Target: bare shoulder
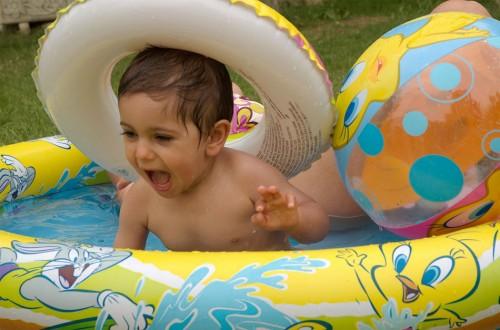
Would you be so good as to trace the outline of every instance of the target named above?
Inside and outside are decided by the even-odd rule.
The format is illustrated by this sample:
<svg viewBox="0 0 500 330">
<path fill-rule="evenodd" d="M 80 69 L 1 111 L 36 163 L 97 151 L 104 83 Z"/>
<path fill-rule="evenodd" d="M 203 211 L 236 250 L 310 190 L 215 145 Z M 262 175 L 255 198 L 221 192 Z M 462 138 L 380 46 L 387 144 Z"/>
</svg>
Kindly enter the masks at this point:
<svg viewBox="0 0 500 330">
<path fill-rule="evenodd" d="M 231 170 L 235 179 L 239 181 L 245 188 L 245 189 L 250 196 L 257 197 L 257 187 L 261 185 L 266 186 L 276 186 L 283 192 L 291 192 L 300 200 L 307 200 L 308 198 L 304 193 L 289 183 L 288 179 L 277 169 L 273 166 L 262 160 L 250 154 L 233 150 L 231 153 Z"/>
<path fill-rule="evenodd" d="M 235 174 L 245 180 L 252 181 L 250 182 L 262 181 L 262 184 L 277 184 L 286 180 L 282 173 L 274 167 L 266 162 L 257 158 L 257 157 L 241 151 L 232 150 L 229 154 L 231 163 L 231 167 Z"/>
</svg>

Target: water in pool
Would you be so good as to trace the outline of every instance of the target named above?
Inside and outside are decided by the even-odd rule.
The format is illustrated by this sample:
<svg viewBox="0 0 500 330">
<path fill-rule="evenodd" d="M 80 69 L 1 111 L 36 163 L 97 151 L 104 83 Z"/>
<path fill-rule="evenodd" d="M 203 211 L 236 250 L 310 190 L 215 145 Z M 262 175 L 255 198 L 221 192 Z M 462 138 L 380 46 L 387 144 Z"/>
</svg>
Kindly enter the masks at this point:
<svg viewBox="0 0 500 330">
<path fill-rule="evenodd" d="M 18 234 L 41 238 L 74 241 L 101 246 L 112 246 L 114 238 L 118 225 L 119 205 L 114 197 L 114 187 L 108 183 L 103 185 L 90 186 L 54 194 L 38 198 L 33 198 L 0 205 L 0 229 Z M 303 245 L 292 242 L 294 248 L 307 249 L 332 248 L 379 243 L 402 240 L 402 238 L 380 228 L 371 222 L 367 221 L 361 226 L 354 229 L 330 232 L 327 238 L 321 242 L 309 245 Z M 154 235 L 150 233 L 146 246 L 147 250 L 166 250 L 160 240 Z"/>
</svg>

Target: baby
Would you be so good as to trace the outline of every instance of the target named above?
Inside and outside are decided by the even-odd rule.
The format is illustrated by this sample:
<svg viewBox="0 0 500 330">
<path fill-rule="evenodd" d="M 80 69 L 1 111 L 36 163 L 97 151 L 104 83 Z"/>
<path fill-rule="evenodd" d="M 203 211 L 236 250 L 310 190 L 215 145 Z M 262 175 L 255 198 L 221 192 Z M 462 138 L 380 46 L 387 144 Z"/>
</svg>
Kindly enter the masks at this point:
<svg viewBox="0 0 500 330">
<path fill-rule="evenodd" d="M 280 172 L 270 165 L 248 154 L 224 147 L 229 132 L 233 108 L 233 100 L 230 76 L 224 65 L 205 56 L 181 50 L 151 47 L 139 52 L 121 78 L 118 92 L 120 117 L 126 157 L 139 175 L 139 179 L 126 188 L 121 207 L 119 227 L 115 241 L 115 247 L 124 248 L 143 249 L 149 231 L 155 233 L 170 250 L 185 251 L 197 250 L 209 251 L 276 250 L 289 249 L 288 236 L 304 244 L 323 240 L 329 229 L 328 217 L 320 205 L 290 184 Z"/>
</svg>

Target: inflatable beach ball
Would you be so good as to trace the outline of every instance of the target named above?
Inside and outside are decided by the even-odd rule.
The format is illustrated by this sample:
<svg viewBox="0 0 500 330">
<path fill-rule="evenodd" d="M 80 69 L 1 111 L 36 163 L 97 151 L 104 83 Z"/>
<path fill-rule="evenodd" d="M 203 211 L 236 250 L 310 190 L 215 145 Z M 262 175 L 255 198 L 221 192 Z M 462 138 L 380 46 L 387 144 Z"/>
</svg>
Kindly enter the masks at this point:
<svg viewBox="0 0 500 330">
<path fill-rule="evenodd" d="M 500 218 L 500 22 L 494 19 L 463 13 L 441 13 L 416 19 L 397 27 L 385 34 L 370 46 L 355 63 L 342 84 L 337 101 L 340 114 L 334 134 L 333 143 L 341 176 L 353 197 L 376 223 L 400 235 L 413 238 L 442 234 Z"/>
</svg>

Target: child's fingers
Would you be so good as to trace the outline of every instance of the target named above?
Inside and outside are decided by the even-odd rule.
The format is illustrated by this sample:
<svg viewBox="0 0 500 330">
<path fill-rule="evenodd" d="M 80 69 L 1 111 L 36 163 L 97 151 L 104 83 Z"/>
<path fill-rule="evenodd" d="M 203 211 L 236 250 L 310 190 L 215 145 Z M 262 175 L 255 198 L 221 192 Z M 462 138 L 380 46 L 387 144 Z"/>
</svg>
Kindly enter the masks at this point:
<svg viewBox="0 0 500 330">
<path fill-rule="evenodd" d="M 271 187 L 264 186 L 260 186 L 257 188 L 257 192 L 261 195 L 262 200 L 269 201 L 273 199 L 274 197 L 274 196 L 273 192 L 269 189 Z"/>
<path fill-rule="evenodd" d="M 290 193 L 286 194 L 286 200 L 287 206 L 288 208 L 292 208 L 296 207 L 296 199 L 294 194 Z"/>
<path fill-rule="evenodd" d="M 260 193 L 274 193 L 278 192 L 278 188 L 277 187 L 273 185 L 269 186 L 260 185 L 257 189 Z"/>
<path fill-rule="evenodd" d="M 273 194 L 277 194 L 279 191 L 277 187 L 275 186 L 269 186 L 268 189 L 269 192 Z"/>
<path fill-rule="evenodd" d="M 262 185 L 261 185 L 257 187 L 257 192 L 262 195 L 266 193 L 267 191 L 267 187 Z"/>
<path fill-rule="evenodd" d="M 258 186 L 257 191 L 265 201 L 271 201 L 275 199 L 281 198 L 281 194 L 276 186 Z"/>
<path fill-rule="evenodd" d="M 267 231 L 274 231 L 279 229 L 279 222 L 274 221 L 270 218 L 266 217 L 264 214 L 260 213 L 255 213 L 251 218 L 251 222 L 255 225 Z"/>
<path fill-rule="evenodd" d="M 264 227 L 266 223 L 266 217 L 261 213 L 254 213 L 256 214 L 252 215 L 251 220 L 252 223 L 261 227 Z"/>
<path fill-rule="evenodd" d="M 279 190 L 276 186 L 270 186 L 266 187 L 261 185 L 258 189 L 259 194 L 260 192 L 261 198 L 265 204 L 265 210 L 270 210 L 278 207 L 282 207 L 287 205 L 287 196 L 281 192 Z"/>
<path fill-rule="evenodd" d="M 258 212 L 264 212 L 265 210 L 266 204 L 264 200 L 257 200 L 255 203 L 255 211 Z"/>
</svg>

